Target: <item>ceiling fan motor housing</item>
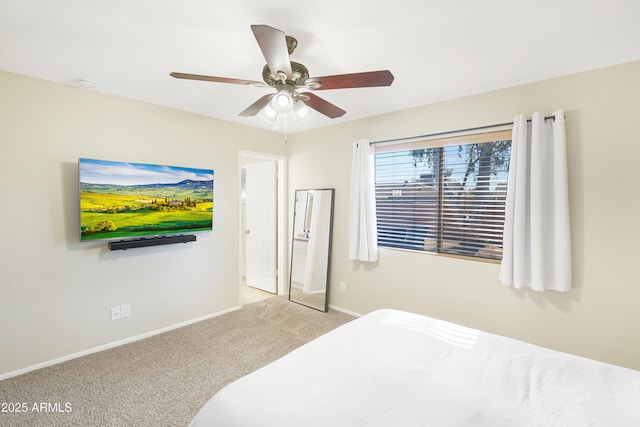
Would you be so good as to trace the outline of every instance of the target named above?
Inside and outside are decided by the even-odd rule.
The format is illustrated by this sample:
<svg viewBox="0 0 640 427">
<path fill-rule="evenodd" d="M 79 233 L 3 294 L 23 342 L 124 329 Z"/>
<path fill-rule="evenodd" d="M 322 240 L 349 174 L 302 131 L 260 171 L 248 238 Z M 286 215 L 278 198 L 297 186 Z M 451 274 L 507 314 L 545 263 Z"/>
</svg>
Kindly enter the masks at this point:
<svg viewBox="0 0 640 427">
<path fill-rule="evenodd" d="M 305 83 L 309 78 L 309 73 L 307 67 L 302 64 L 295 62 L 291 61 L 292 75 L 291 79 L 286 80 L 293 83 L 297 87 L 305 87 Z M 262 77 L 266 84 L 273 87 L 277 83 L 282 81 L 278 77 L 271 72 L 268 65 L 264 65 L 262 73 Z"/>
</svg>

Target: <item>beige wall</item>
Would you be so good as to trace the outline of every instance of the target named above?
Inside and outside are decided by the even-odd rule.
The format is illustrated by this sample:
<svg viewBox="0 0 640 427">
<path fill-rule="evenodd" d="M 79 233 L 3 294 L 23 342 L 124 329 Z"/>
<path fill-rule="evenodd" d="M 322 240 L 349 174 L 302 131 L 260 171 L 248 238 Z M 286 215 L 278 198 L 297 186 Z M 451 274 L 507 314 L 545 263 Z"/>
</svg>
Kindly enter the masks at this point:
<svg viewBox="0 0 640 427">
<path fill-rule="evenodd" d="M 358 313 L 365 313 L 383 307 L 405 309 L 528 341 L 540 345 L 640 370 L 640 275 L 637 269 L 640 257 L 640 198 L 638 178 L 640 151 L 637 124 L 640 113 L 640 61 L 614 67 L 426 106 L 293 135 L 289 139 L 289 195 L 295 188 L 336 187 L 336 199 L 330 297 L 330 305 Z M 380 140 L 440 132 L 511 121 L 517 113 L 550 112 L 559 108 L 565 109 L 567 127 L 574 284 L 569 293 L 546 292 L 540 293 L 503 287 L 497 280 L 499 265 L 381 248 L 379 262 L 371 265 L 347 260 L 348 215 L 351 142 L 361 138 Z M 346 281 L 347 293 L 339 290 L 338 281 Z"/>
<path fill-rule="evenodd" d="M 2 242 L 0 248 L 0 376 L 53 360 L 232 308 L 238 306 L 239 262 L 239 149 L 285 155 L 286 146 L 277 134 L 90 91 L 0 72 L 0 173 L 1 197 L 0 222 Z M 215 169 L 215 197 L 214 232 L 199 235 L 194 243 L 109 252 L 106 243 L 79 242 L 77 161 L 79 157 L 208 168 Z M 132 317 L 112 322 L 109 316 L 109 306 L 131 303 Z"/>
</svg>

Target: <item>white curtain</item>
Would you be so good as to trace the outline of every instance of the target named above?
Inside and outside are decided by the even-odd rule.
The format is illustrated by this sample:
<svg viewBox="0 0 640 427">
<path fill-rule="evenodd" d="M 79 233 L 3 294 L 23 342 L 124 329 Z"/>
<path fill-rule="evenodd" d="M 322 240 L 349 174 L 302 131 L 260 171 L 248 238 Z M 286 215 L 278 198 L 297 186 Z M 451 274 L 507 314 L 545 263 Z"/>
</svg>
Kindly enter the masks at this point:
<svg viewBox="0 0 640 427">
<path fill-rule="evenodd" d="M 514 121 L 503 239 L 503 257 L 499 277 L 503 285 L 540 291 L 546 290 L 567 291 L 571 288 L 571 258 L 565 129 L 564 110 L 559 110 L 554 112 L 555 120 L 545 120 L 543 113 L 534 113 L 529 124 L 524 115 L 518 115 Z"/>
<path fill-rule="evenodd" d="M 367 262 L 375 262 L 378 258 L 377 233 L 377 224 L 375 206 L 374 149 L 368 140 L 360 140 L 353 143 L 352 158 L 350 208 L 349 239 L 349 259 Z"/>
</svg>

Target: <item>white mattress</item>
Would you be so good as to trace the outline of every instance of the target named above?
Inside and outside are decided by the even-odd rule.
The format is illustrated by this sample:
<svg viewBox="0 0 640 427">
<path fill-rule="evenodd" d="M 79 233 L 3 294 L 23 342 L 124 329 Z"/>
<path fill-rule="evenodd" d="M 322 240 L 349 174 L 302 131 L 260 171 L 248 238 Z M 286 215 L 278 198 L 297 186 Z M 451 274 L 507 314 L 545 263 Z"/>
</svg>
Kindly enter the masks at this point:
<svg viewBox="0 0 640 427">
<path fill-rule="evenodd" d="M 262 426 L 320 426 L 324 427 L 357 426 L 465 426 L 563 426 L 579 427 L 594 426 L 619 427 L 640 426 L 640 372 L 546 349 L 515 340 L 467 328 L 427 317 L 394 310 L 378 310 L 344 325 L 222 389 L 203 407 L 192 422 L 191 426 Z"/>
</svg>

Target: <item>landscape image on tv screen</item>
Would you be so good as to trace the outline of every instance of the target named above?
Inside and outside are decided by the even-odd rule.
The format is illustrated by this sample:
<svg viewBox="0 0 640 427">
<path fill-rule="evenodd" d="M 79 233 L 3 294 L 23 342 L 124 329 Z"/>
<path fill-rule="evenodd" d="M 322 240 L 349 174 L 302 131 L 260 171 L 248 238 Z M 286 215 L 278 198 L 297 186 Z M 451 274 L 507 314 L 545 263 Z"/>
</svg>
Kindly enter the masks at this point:
<svg viewBox="0 0 640 427">
<path fill-rule="evenodd" d="M 210 169 L 199 169 L 183 167 L 87 159 L 81 158 L 79 162 L 80 216 L 80 232 L 81 240 L 142 238 L 146 236 L 160 236 L 213 230 L 214 178 L 214 171 Z"/>
</svg>

